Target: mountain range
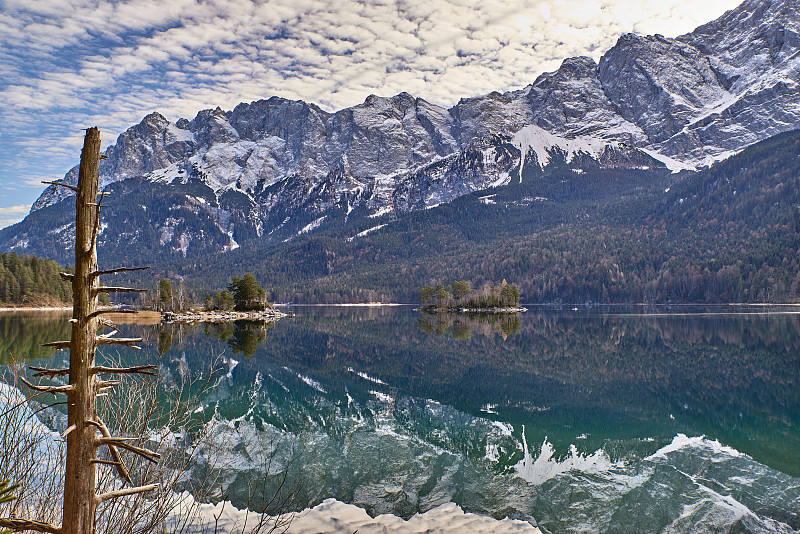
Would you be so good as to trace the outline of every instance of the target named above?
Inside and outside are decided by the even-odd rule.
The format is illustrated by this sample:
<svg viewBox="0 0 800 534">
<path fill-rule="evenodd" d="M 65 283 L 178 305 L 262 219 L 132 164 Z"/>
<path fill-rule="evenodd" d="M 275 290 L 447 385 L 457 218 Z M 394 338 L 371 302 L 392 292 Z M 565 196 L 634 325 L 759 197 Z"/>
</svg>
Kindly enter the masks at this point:
<svg viewBox="0 0 800 534">
<path fill-rule="evenodd" d="M 154 112 L 119 136 L 115 144 L 107 148 L 100 169 L 101 185 L 110 193 L 99 242 L 102 256 L 155 262 L 158 272 L 189 276 L 213 265 L 236 262 L 237 253 L 265 258 L 315 237 L 329 236 L 348 244 L 401 225 L 397 222 L 431 220 L 425 211 L 435 212 L 462 197 L 482 198 L 481 205 L 489 205 L 498 191 L 528 193 L 553 189 L 555 182 L 596 192 L 594 197 L 575 191 L 560 198 L 581 203 L 578 211 L 609 202 L 609 190 L 621 201 L 670 187 L 760 141 L 800 127 L 800 2 L 796 0 L 748 0 L 718 19 L 677 38 L 626 34 L 596 62 L 588 57 L 568 58 L 557 71 L 543 74 L 523 89 L 463 99 L 449 110 L 403 92 L 392 97 L 369 96 L 363 103 L 331 114 L 312 103 L 277 98 L 240 104 L 231 111 L 207 110 L 173 123 Z M 42 255 L 69 262 L 74 231 L 71 190 L 50 186 L 44 191 L 25 220 L 0 232 L 0 249 Z M 318 252 L 297 255 L 298 269 L 322 261 Z M 317 275 L 285 276 L 287 284 L 316 279 Z M 76 184 L 78 167 L 67 172 L 64 183 Z M 537 216 L 539 221 L 564 222 L 564 212 L 553 218 Z M 515 202 L 540 207 L 544 202 L 519 198 Z M 611 184 L 607 192 L 596 184 Z"/>
</svg>

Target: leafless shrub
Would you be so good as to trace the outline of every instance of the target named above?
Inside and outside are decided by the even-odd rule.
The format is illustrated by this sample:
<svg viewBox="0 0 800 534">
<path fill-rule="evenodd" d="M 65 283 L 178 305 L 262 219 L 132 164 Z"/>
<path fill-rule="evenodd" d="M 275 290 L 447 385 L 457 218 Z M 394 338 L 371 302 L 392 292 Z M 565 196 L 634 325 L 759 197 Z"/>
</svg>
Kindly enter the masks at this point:
<svg viewBox="0 0 800 534">
<path fill-rule="evenodd" d="M 162 456 L 158 463 L 152 463 L 138 455 L 121 450 L 120 454 L 134 485 L 160 484 L 157 490 L 106 501 L 99 506 L 96 516 L 96 534 L 124 532 L 134 534 L 194 534 L 219 532 L 219 522 L 201 514 L 201 503 L 226 499 L 221 478 L 227 466 L 223 464 L 226 444 L 214 436 L 215 425 L 202 423 L 195 415 L 200 402 L 218 383 L 221 358 L 216 358 L 208 370 L 194 376 L 178 361 L 172 370 L 162 367 L 158 379 L 131 375 L 124 375 L 114 390 L 99 398 L 98 415 L 112 434 L 131 438 L 131 445 L 157 450 Z M 19 498 L 0 509 L 7 517 L 21 516 L 60 525 L 66 441 L 39 421 L 37 414 L 63 403 L 53 402 L 51 394 L 35 393 L 26 398 L 20 391 L 26 389 L 18 381 L 19 368 L 12 365 L 0 380 L 0 471 L 0 478 L 20 482 Z M 265 444 L 253 462 L 264 476 L 248 481 L 248 506 L 241 521 L 227 527 L 225 531 L 258 534 L 287 531 L 293 517 L 289 511 L 295 505 L 300 486 L 289 482 L 289 460 L 278 462 L 275 448 Z M 97 465 L 98 494 L 123 488 L 123 482 L 115 465 L 102 463 Z M 97 458 L 105 463 L 115 461 L 102 447 Z M 120 361 L 110 361 L 109 366 L 122 366 Z"/>
<path fill-rule="evenodd" d="M 20 483 L 16 500 L 2 505 L 0 512 L 4 517 L 20 516 L 49 523 L 61 523 L 61 501 L 66 451 L 65 443 L 58 436 L 39 421 L 36 412 L 52 404 L 42 397 L 53 399 L 51 395 L 39 393 L 27 399 L 17 388 L 17 365 L 11 365 L 0 378 L 0 479 Z"/>
</svg>

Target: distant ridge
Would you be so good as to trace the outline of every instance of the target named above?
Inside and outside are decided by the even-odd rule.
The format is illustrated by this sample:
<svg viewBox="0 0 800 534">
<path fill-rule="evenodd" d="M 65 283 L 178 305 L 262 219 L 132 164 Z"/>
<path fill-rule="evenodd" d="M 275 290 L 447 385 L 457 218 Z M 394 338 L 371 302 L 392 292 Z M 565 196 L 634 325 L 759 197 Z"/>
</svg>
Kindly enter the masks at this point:
<svg viewBox="0 0 800 534">
<path fill-rule="evenodd" d="M 295 274 L 270 272 L 285 281 L 331 276 L 348 268 L 395 265 L 400 250 L 409 258 L 419 253 L 419 244 L 435 235 L 442 249 L 459 236 L 454 225 L 465 212 L 485 222 L 485 228 L 471 228 L 485 240 L 498 240 L 507 229 L 500 220 L 535 234 L 557 220 L 560 225 L 609 215 L 600 209 L 612 204 L 625 211 L 631 198 L 659 202 L 663 191 L 685 181 L 693 171 L 738 153 L 757 142 L 800 127 L 800 0 L 750 1 L 679 38 L 625 34 L 598 62 L 586 57 L 569 58 L 554 72 L 544 73 L 525 89 L 464 99 L 448 110 L 403 92 L 392 97 L 370 96 L 361 104 L 330 113 L 311 103 L 275 97 L 238 105 L 231 111 L 210 109 L 173 123 L 155 111 L 120 135 L 101 163 L 101 184 L 112 193 L 101 230 L 100 251 L 150 260 L 165 273 L 196 273 L 247 257 L 256 265 L 270 257 L 285 269 L 292 268 L 274 255 L 291 250 L 298 268 Z M 37 200 L 25 221 L 0 231 L 0 248 L 69 261 L 73 228 L 63 203 L 70 190 L 51 186 Z M 404 238 L 394 243 L 398 250 L 365 253 L 362 247 L 402 230 Z M 480 205 L 512 210 L 484 220 L 470 197 L 480 191 Z M 627 214 L 626 224 L 656 224 L 658 218 L 645 222 L 639 212 Z M 67 184 L 77 181 L 77 166 L 64 176 Z M 454 234 L 445 239 L 434 228 L 446 228 Z M 424 237 L 414 232 L 427 227 Z"/>
</svg>

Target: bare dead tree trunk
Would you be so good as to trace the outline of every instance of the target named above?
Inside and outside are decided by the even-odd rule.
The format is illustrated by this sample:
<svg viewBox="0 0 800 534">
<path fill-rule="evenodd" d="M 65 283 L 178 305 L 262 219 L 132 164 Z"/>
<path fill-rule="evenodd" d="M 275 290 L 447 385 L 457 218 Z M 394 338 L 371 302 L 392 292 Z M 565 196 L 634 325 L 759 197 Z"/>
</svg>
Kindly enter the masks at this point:
<svg viewBox="0 0 800 534">
<path fill-rule="evenodd" d="M 159 484 L 115 490 L 100 495 L 96 495 L 96 464 L 101 463 L 114 465 L 123 480 L 132 485 L 131 477 L 122 461 L 118 448 L 123 448 L 154 462 L 160 457 L 157 453 L 131 445 L 124 438 L 112 437 L 103 421 L 97 415 L 97 393 L 114 386 L 119 382 L 98 380 L 97 375 L 103 373 L 130 374 L 154 374 L 154 366 L 119 368 L 99 367 L 95 365 L 96 346 L 110 344 L 131 346 L 143 340 L 136 338 L 120 338 L 97 334 L 99 323 L 110 324 L 99 318 L 105 310 L 97 310 L 99 292 L 137 292 L 142 290 L 123 287 L 100 287 L 99 276 L 143 269 L 137 268 L 98 269 L 96 247 L 102 198 L 98 199 L 100 147 L 100 134 L 97 127 L 87 129 L 81 159 L 77 187 L 62 183 L 54 183 L 76 191 L 75 258 L 75 274 L 62 273 L 62 277 L 72 280 L 73 294 L 73 310 L 71 340 L 57 341 L 44 345 L 70 349 L 70 369 L 53 369 L 35 368 L 35 376 L 69 376 L 69 386 L 36 386 L 22 378 L 23 382 L 34 390 L 57 394 L 66 394 L 68 399 L 67 453 L 65 471 L 62 525 L 57 527 L 50 524 L 16 518 L 0 519 L 0 527 L 9 527 L 15 530 L 32 530 L 57 534 L 94 534 L 97 505 L 107 500 L 156 489 Z M 96 450 L 103 446 L 107 446 L 113 461 L 96 459 Z"/>
<path fill-rule="evenodd" d="M 100 213 L 96 206 L 98 190 L 100 145 L 100 132 L 96 127 L 87 130 L 79 170 L 78 193 L 76 198 L 75 251 L 75 273 L 73 279 L 73 313 L 70 349 L 70 385 L 74 388 L 71 393 L 68 411 L 68 428 L 74 428 L 67 437 L 67 451 L 62 530 L 63 534 L 88 534 L 94 532 L 95 493 L 96 472 L 94 443 L 96 428 L 86 421 L 95 421 L 96 415 L 97 377 L 89 372 L 95 363 L 95 355 L 98 319 L 96 315 L 98 300 L 98 277 L 91 274 L 97 270 L 96 244 L 92 236 Z"/>
</svg>

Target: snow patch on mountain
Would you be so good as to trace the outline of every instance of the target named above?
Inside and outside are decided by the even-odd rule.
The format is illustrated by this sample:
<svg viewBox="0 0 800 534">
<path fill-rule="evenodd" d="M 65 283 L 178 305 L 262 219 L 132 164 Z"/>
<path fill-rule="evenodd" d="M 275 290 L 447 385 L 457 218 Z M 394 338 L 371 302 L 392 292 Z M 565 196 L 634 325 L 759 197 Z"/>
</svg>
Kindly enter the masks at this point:
<svg viewBox="0 0 800 534">
<path fill-rule="evenodd" d="M 524 156 L 531 150 L 535 152 L 539 163 L 543 168 L 550 161 L 552 148 L 558 148 L 565 152 L 567 164 L 571 161 L 576 154 L 583 152 L 590 155 L 596 159 L 605 147 L 611 143 L 607 141 L 591 137 L 568 139 L 554 135 L 535 125 L 529 125 L 516 132 L 512 138 L 512 144 L 521 150 Z"/>
<path fill-rule="evenodd" d="M 229 244 L 222 249 L 226 252 L 234 250 L 240 247 L 240 245 L 236 242 L 234 238 L 233 231 L 231 230 L 230 232 L 226 232 L 229 238 Z"/>
<path fill-rule="evenodd" d="M 681 162 L 650 149 L 640 148 L 640 150 L 649 156 L 665 165 L 673 174 L 684 170 L 696 170 L 694 166 Z"/>
<path fill-rule="evenodd" d="M 168 184 L 173 182 L 176 178 L 180 178 L 182 183 L 187 177 L 186 172 L 177 162 L 167 167 L 152 171 L 145 176 L 145 179 L 155 182 Z"/>
<path fill-rule="evenodd" d="M 390 206 L 385 206 L 381 207 L 376 211 L 368 216 L 370 218 L 377 218 L 384 215 L 391 213 L 394 209 Z"/>
<path fill-rule="evenodd" d="M 298 235 L 308 233 L 319 227 L 324 221 L 328 216 L 324 215 L 304 226 L 298 233 Z"/>
<path fill-rule="evenodd" d="M 195 143 L 195 136 L 191 131 L 177 127 L 175 124 L 170 123 L 166 129 L 166 133 L 169 138 L 170 142 L 188 142 Z"/>
<path fill-rule="evenodd" d="M 500 172 L 496 180 L 490 183 L 489 187 L 493 188 L 498 187 L 509 184 L 511 180 L 510 174 L 506 172 Z M 520 170 L 524 164 L 524 160 L 520 165 Z"/>
<path fill-rule="evenodd" d="M 531 152 L 535 153 L 539 167 L 544 168 L 550 161 L 555 148 L 565 153 L 566 162 L 570 163 L 574 157 L 580 153 L 590 155 L 593 159 L 598 159 L 602 151 L 608 146 L 617 146 L 617 144 L 601 139 L 590 137 L 579 137 L 572 139 L 568 139 L 554 135 L 535 125 L 529 125 L 518 130 L 512 137 L 512 144 L 520 150 L 522 155 L 519 172 L 522 178 L 526 156 Z"/>
<path fill-rule="evenodd" d="M 347 238 L 347 242 L 352 242 L 354 239 L 365 236 L 386 226 L 388 223 L 372 227 L 368 229 L 358 233 L 351 237 Z"/>
</svg>

